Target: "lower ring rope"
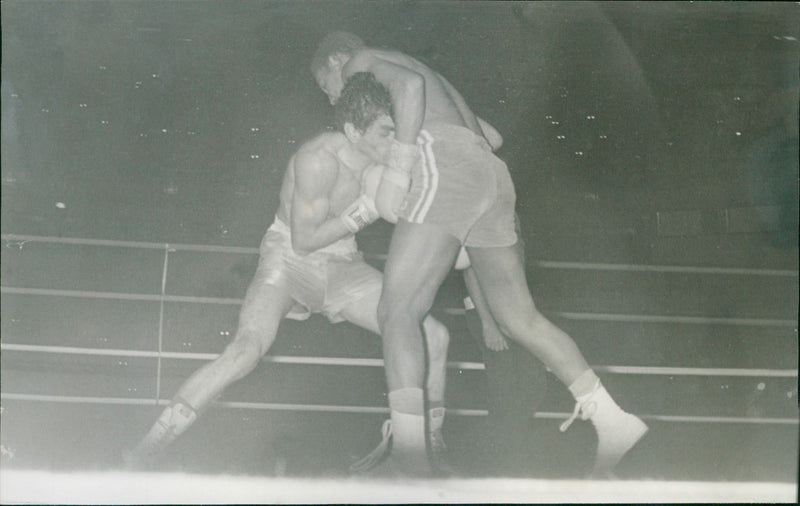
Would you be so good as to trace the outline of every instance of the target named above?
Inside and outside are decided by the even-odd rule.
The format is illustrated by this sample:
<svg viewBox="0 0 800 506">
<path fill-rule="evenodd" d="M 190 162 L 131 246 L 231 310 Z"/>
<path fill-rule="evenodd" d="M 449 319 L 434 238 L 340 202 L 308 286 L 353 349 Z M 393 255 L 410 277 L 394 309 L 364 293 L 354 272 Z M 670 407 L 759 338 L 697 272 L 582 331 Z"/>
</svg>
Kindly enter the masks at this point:
<svg viewBox="0 0 800 506">
<path fill-rule="evenodd" d="M 789 277 L 798 277 L 798 271 L 773 269 L 736 268 L 716 267 L 704 267 L 657 265 L 617 264 L 550 261 L 538 261 L 534 263 L 539 267 L 555 269 L 574 270 L 595 270 L 637 272 L 652 272 L 698 274 L 747 275 Z"/>
<path fill-rule="evenodd" d="M 794 369 L 767 369 L 719 368 L 663 367 L 641 366 L 616 366 L 592 365 L 593 370 L 613 374 L 688 376 L 771 377 L 798 378 L 798 371 Z M 83 355 L 181 359 L 194 360 L 213 360 L 221 355 L 217 353 L 198 353 L 149 351 L 90 348 L 0 343 L 0 351 L 15 351 L 39 353 L 78 354 Z M 372 358 L 323 357 L 291 356 L 273 356 L 267 355 L 261 359 L 266 362 L 305 365 L 324 365 L 378 367 L 384 367 L 384 359 Z M 471 370 L 485 370 L 485 364 L 478 362 L 447 361 L 447 366 L 454 369 Z"/>
<path fill-rule="evenodd" d="M 275 403 L 246 402 L 234 401 L 216 401 L 213 405 L 226 408 L 286 411 L 330 412 L 368 414 L 388 414 L 390 410 L 386 407 Z M 99 404 L 153 406 L 153 399 L 66 396 L 12 393 L 1 393 L 0 399 L 5 400 L 78 404 Z M 800 418 L 732 417 L 636 414 L 644 420 L 679 423 L 713 423 L 746 424 L 800 425 Z M 459 416 L 488 416 L 488 410 L 478 409 L 448 408 L 447 414 Z M 571 413 L 561 412 L 536 412 L 532 416 L 539 419 L 568 419 Z M 170 399 L 157 399 L 156 405 L 169 405 Z"/>
</svg>

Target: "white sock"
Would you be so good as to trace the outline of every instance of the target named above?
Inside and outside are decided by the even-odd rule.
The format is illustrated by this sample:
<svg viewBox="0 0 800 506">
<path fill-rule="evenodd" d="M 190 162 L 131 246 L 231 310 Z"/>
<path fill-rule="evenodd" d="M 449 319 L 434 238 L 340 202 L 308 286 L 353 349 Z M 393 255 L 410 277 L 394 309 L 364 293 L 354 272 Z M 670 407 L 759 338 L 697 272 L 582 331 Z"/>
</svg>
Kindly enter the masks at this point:
<svg viewBox="0 0 800 506">
<path fill-rule="evenodd" d="M 393 452 L 404 453 L 426 453 L 426 439 L 423 390 L 419 388 L 405 388 L 389 392 L 389 404 L 391 412 L 392 428 L 392 444 Z"/>
<path fill-rule="evenodd" d="M 580 403 L 589 399 L 592 395 L 600 386 L 600 380 L 592 369 L 588 369 L 577 378 L 568 387 L 574 398 Z"/>
</svg>

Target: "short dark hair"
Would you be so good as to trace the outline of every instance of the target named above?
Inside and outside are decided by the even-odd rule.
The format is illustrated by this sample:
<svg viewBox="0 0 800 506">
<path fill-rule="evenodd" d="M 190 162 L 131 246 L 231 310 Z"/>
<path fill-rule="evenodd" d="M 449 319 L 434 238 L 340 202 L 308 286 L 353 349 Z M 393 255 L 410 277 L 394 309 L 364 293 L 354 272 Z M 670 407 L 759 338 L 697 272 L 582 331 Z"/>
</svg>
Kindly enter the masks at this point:
<svg viewBox="0 0 800 506">
<path fill-rule="evenodd" d="M 352 75 L 345 84 L 341 94 L 334 107 L 337 126 L 343 130 L 345 123 L 350 123 L 362 133 L 382 114 L 392 116 L 392 102 L 390 93 L 387 88 L 377 81 L 373 73 L 359 72 Z"/>
<path fill-rule="evenodd" d="M 365 47 L 363 40 L 356 35 L 349 32 L 341 31 L 334 31 L 326 35 L 320 42 L 312 58 L 310 67 L 312 74 L 327 66 L 329 57 L 336 54 L 341 53 L 351 55 L 360 49 Z"/>
</svg>

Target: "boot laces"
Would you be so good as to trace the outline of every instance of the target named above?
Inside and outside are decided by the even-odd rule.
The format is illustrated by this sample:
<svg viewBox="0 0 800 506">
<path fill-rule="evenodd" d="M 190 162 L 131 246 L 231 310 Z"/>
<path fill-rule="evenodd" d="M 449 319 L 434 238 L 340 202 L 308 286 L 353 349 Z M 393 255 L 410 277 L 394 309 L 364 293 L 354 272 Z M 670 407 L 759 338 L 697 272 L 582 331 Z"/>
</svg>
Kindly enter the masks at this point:
<svg viewBox="0 0 800 506">
<path fill-rule="evenodd" d="M 350 466 L 349 470 L 351 474 L 356 474 L 365 472 L 371 469 L 377 465 L 388 450 L 388 447 L 392 432 L 391 424 L 391 420 L 386 420 L 381 427 L 382 439 L 375 449 L 366 456 Z"/>
<path fill-rule="evenodd" d="M 433 453 L 438 454 L 442 453 L 446 451 L 447 447 L 442 434 L 440 430 L 435 430 L 430 432 L 429 431 L 429 436 L 431 449 Z"/>
<path fill-rule="evenodd" d="M 583 402 L 577 402 L 572 413 L 565 422 L 561 424 L 560 429 L 561 432 L 566 432 L 571 425 L 579 416 L 583 420 L 589 420 L 594 415 L 597 410 L 597 403 L 590 400 Z"/>
</svg>

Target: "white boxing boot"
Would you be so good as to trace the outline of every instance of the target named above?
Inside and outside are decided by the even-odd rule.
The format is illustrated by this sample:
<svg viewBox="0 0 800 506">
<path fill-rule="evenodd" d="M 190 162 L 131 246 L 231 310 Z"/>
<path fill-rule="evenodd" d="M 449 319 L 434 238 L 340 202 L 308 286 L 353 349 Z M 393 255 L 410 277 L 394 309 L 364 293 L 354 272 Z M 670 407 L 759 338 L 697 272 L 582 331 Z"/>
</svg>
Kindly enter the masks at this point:
<svg viewBox="0 0 800 506">
<path fill-rule="evenodd" d="M 432 470 L 427 454 L 425 420 L 423 412 L 423 393 L 421 389 L 407 388 L 389 392 L 389 400 L 391 419 L 385 422 L 382 428 L 382 442 L 368 456 L 352 465 L 350 471 L 356 473 L 365 473 L 372 477 L 388 478 L 411 477 L 431 477 Z"/>
<path fill-rule="evenodd" d="M 123 462 L 126 468 L 133 469 L 144 467 L 151 465 L 164 449 L 191 426 L 197 418 L 197 412 L 185 401 L 176 399 L 166 407 L 148 433 L 138 444 L 134 449 L 123 453 Z"/>
<path fill-rule="evenodd" d="M 437 474 L 445 476 L 451 476 L 455 474 L 454 470 L 447 461 L 445 455 L 447 448 L 442 432 L 445 414 L 445 407 L 436 407 L 428 410 L 428 441 L 430 449 L 430 460 L 434 470 Z"/>
<path fill-rule="evenodd" d="M 594 467 L 591 476 L 597 478 L 606 478 L 613 477 L 613 470 L 622 458 L 648 431 L 648 427 L 641 419 L 634 415 L 626 412 L 619 407 L 598 379 L 591 393 L 575 397 L 577 402 L 572 416 L 561 425 L 560 429 L 563 433 L 579 415 L 582 420 L 591 420 L 595 428 L 598 439 L 598 444 Z"/>
</svg>

